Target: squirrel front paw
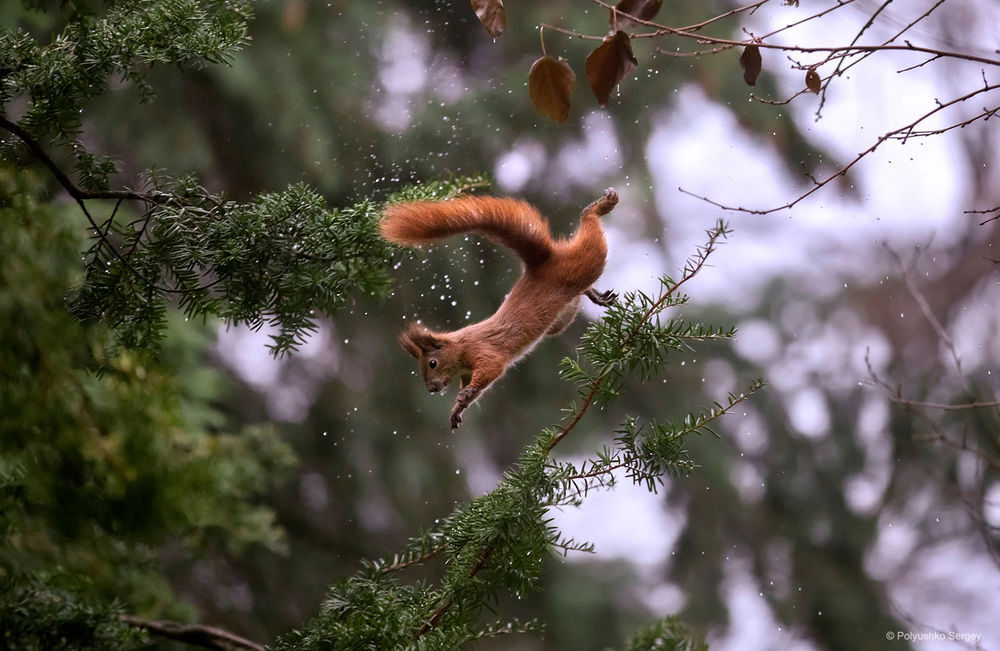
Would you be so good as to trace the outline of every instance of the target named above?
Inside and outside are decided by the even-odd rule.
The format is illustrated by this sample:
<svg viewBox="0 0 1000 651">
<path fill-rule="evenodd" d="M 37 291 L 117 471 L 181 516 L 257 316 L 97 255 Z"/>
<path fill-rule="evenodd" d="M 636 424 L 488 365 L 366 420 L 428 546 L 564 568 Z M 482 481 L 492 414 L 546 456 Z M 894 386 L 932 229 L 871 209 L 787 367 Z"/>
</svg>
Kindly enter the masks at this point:
<svg viewBox="0 0 1000 651">
<path fill-rule="evenodd" d="M 618 298 L 618 294 L 612 290 L 608 290 L 598 294 L 594 301 L 598 306 L 607 307 L 613 304 Z"/>
<path fill-rule="evenodd" d="M 618 298 L 618 294 L 612 290 L 601 292 L 599 292 L 592 287 L 585 291 L 585 295 L 595 304 L 603 307 L 607 307 L 613 304 Z"/>
<path fill-rule="evenodd" d="M 478 395 L 480 390 L 473 386 L 467 386 L 460 390 L 457 397 L 451 413 L 451 427 L 454 431 L 462 422 L 461 414 L 475 399 Z"/>
</svg>

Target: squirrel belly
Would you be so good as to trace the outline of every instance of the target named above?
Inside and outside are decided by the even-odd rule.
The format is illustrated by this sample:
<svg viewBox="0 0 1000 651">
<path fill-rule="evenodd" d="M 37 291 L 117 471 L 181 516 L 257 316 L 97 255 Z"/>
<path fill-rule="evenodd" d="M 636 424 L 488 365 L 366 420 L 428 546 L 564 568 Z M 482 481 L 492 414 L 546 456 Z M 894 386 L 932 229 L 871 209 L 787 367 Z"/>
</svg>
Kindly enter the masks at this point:
<svg viewBox="0 0 1000 651">
<path fill-rule="evenodd" d="M 530 351 L 544 335 L 562 333 L 575 318 L 583 295 L 600 305 L 610 305 L 617 297 L 611 292 L 598 293 L 593 286 L 604 270 L 608 246 L 598 218 L 612 210 L 619 200 L 616 191 L 608 188 L 603 197 L 584 208 L 576 234 L 566 239 L 552 239 L 547 222 L 534 207 L 520 200 L 488 197 L 465 197 L 439 202 L 411 202 L 389 205 L 379 228 L 385 240 L 406 246 L 418 246 L 458 233 L 475 232 L 512 249 L 524 261 L 524 271 L 498 310 L 487 319 L 451 332 L 437 332 L 413 323 L 401 332 L 398 339 L 405 351 L 418 360 L 426 387 L 431 393 L 444 389 L 456 376 L 462 384 L 450 417 L 453 431 L 462 422 L 461 413 L 511 365 Z"/>
</svg>

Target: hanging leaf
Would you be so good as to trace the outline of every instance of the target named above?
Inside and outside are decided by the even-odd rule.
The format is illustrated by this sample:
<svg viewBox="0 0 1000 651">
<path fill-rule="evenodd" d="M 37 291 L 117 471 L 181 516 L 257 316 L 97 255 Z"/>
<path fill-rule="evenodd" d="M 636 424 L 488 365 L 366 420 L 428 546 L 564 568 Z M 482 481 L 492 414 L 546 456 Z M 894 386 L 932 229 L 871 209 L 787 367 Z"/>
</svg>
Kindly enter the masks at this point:
<svg viewBox="0 0 1000 651">
<path fill-rule="evenodd" d="M 621 0 L 615 7 L 618 13 L 616 26 L 616 20 L 615 11 L 612 11 L 609 21 L 613 29 L 615 28 L 620 29 L 625 26 L 635 24 L 635 22 L 623 14 L 647 21 L 651 20 L 658 12 L 662 5 L 662 0 Z"/>
<path fill-rule="evenodd" d="M 626 32 L 618 31 L 612 36 L 605 37 L 602 44 L 587 57 L 585 64 L 585 69 L 589 83 L 601 107 L 605 107 L 609 101 L 611 93 L 621 80 L 638 65 L 631 48 L 630 39 Z"/>
<path fill-rule="evenodd" d="M 740 63 L 744 72 L 744 79 L 747 84 L 751 86 L 755 86 L 757 78 L 761 71 L 762 67 L 762 61 L 758 45 L 751 44 L 746 46 L 740 57 Z"/>
<path fill-rule="evenodd" d="M 559 122 L 564 122 L 570 113 L 571 105 L 570 99 L 575 83 L 575 75 L 572 69 L 564 59 L 557 59 L 547 55 L 541 57 L 532 64 L 529 73 L 529 94 L 534 105 L 539 112 Z"/>
<path fill-rule="evenodd" d="M 805 83 L 807 88 L 814 93 L 819 93 L 821 88 L 821 80 L 819 74 L 812 68 L 807 71 L 805 78 Z"/>
<path fill-rule="evenodd" d="M 507 21 L 506 14 L 502 0 L 471 0 L 471 4 L 479 20 L 494 39 L 500 36 L 506 27 Z"/>
</svg>

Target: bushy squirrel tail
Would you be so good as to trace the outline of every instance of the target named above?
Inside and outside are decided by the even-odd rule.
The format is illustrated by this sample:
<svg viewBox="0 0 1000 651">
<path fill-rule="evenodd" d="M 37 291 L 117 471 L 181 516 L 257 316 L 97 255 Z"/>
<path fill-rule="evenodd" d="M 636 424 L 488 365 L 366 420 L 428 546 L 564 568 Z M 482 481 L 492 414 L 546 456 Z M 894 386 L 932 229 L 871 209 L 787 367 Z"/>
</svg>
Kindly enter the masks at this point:
<svg viewBox="0 0 1000 651">
<path fill-rule="evenodd" d="M 533 206 L 521 200 L 489 197 L 464 197 L 438 202 L 425 201 L 397 203 L 388 207 L 380 224 L 381 235 L 388 241 L 405 246 L 419 246 L 457 233 L 476 232 L 515 251 L 528 266 L 539 264 L 550 256 L 553 242 L 547 222 Z"/>
</svg>

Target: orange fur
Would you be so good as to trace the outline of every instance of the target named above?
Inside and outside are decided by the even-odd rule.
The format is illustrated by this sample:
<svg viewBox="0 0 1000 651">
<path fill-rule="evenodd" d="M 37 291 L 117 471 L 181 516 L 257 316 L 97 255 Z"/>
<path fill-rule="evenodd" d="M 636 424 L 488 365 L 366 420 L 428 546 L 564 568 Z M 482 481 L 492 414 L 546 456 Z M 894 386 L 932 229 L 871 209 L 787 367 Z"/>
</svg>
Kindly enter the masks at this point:
<svg viewBox="0 0 1000 651">
<path fill-rule="evenodd" d="M 537 210 L 523 201 L 488 197 L 468 197 L 439 202 L 410 202 L 389 206 L 380 225 L 382 237 L 397 244 L 416 246 L 461 232 L 476 232 L 513 249 L 525 263 L 524 271 L 499 309 L 485 320 L 451 332 L 437 332 L 412 324 L 399 335 L 400 342 L 404 349 L 419 361 L 426 386 L 430 392 L 440 391 L 456 377 L 460 378 L 461 388 L 451 414 L 452 430 L 461 423 L 461 413 L 514 362 L 526 355 L 545 334 L 558 334 L 567 328 L 578 312 L 580 297 L 586 295 L 599 304 L 607 305 L 614 298 L 612 293 L 598 294 L 592 287 L 604 270 L 608 246 L 598 218 L 614 208 L 619 198 L 613 189 L 607 189 L 603 197 L 584 208 L 577 232 L 569 239 L 552 239 L 547 223 Z"/>
</svg>

